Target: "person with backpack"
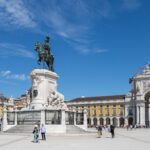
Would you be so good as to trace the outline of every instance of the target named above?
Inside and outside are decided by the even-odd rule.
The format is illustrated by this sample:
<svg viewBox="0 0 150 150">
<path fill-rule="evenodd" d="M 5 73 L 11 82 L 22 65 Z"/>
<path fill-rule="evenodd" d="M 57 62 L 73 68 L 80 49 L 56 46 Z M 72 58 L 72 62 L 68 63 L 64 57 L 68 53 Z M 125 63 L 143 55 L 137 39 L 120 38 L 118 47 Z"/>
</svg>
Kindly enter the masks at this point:
<svg viewBox="0 0 150 150">
<path fill-rule="evenodd" d="M 115 129 L 114 125 L 112 125 L 110 126 L 110 130 L 112 137 L 113 139 L 115 135 L 114 131 Z"/>
<path fill-rule="evenodd" d="M 35 125 L 33 131 L 34 139 L 34 143 L 38 143 L 39 141 L 39 132 L 38 127 L 39 126 Z"/>
<path fill-rule="evenodd" d="M 102 132 L 102 128 L 99 124 L 97 128 L 98 132 L 98 138 L 101 138 Z"/>
</svg>

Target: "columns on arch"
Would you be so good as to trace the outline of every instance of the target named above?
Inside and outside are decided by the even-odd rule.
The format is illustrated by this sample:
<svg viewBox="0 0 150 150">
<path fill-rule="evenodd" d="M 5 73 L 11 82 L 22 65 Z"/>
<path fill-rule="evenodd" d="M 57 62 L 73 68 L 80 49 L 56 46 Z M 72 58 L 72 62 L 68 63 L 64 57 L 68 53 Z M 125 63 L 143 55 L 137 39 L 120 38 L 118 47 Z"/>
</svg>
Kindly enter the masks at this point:
<svg viewBox="0 0 150 150">
<path fill-rule="evenodd" d="M 2 127 L 2 131 L 6 131 L 7 129 L 8 122 L 7 121 L 7 113 L 6 106 L 4 106 L 3 110 L 3 114 Z"/>
<path fill-rule="evenodd" d="M 140 106 L 138 104 L 136 107 L 136 121 L 137 125 L 140 125 Z"/>
<path fill-rule="evenodd" d="M 97 117 L 97 125 L 100 125 L 100 119 L 101 118 Z"/>
<path fill-rule="evenodd" d="M 145 126 L 145 105 L 144 104 L 140 106 L 140 125 Z"/>
<path fill-rule="evenodd" d="M 93 118 L 92 116 L 91 118 L 91 125 L 93 126 L 94 125 Z"/>
</svg>

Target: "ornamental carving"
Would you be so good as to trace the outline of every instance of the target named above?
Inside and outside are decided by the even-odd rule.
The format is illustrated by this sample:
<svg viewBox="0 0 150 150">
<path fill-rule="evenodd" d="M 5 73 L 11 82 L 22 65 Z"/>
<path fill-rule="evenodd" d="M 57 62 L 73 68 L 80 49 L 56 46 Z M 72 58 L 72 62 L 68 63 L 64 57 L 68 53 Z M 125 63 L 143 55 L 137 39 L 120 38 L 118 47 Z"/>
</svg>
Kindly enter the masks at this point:
<svg viewBox="0 0 150 150">
<path fill-rule="evenodd" d="M 64 96 L 60 93 L 56 91 L 50 91 L 49 95 L 47 99 L 48 107 L 50 107 L 60 109 L 66 109 L 67 107 L 65 103 L 64 102 Z"/>
<path fill-rule="evenodd" d="M 150 81 L 146 80 L 144 81 L 143 82 L 143 93 L 144 93 L 149 90 L 150 90 Z"/>
</svg>

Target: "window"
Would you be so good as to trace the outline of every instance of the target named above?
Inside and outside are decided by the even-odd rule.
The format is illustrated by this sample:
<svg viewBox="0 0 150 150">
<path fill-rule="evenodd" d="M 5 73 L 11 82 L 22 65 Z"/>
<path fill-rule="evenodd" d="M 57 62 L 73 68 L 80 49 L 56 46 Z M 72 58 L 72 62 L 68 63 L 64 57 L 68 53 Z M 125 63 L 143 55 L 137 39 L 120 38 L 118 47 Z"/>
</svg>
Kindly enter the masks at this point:
<svg viewBox="0 0 150 150">
<path fill-rule="evenodd" d="M 96 105 L 94 105 L 94 116 L 96 116 Z"/>
<path fill-rule="evenodd" d="M 88 113 L 88 117 L 90 117 L 90 106 L 88 106 L 88 110 L 87 111 Z"/>
<path fill-rule="evenodd" d="M 102 116 L 102 105 L 100 105 L 100 113 Z"/>
<path fill-rule="evenodd" d="M 76 106 L 76 111 L 78 111 L 78 106 Z"/>
<path fill-rule="evenodd" d="M 115 117 L 116 113 L 116 104 L 114 104 L 113 107 L 113 114 Z"/>
<path fill-rule="evenodd" d="M 120 115 L 123 115 L 124 109 L 123 105 L 121 103 L 120 108 Z"/>
<path fill-rule="evenodd" d="M 107 116 L 109 116 L 109 105 L 107 105 L 106 112 Z"/>
<path fill-rule="evenodd" d="M 131 115 L 133 115 L 132 108 L 130 108 L 129 111 L 129 115 L 133 116 Z"/>
</svg>

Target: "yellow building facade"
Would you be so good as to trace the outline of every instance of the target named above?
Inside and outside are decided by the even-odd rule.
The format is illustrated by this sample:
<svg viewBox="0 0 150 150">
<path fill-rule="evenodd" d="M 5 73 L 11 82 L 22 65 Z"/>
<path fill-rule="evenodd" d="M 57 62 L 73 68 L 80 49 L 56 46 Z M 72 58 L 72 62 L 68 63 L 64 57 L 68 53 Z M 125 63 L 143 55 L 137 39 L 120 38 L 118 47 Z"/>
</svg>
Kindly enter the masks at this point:
<svg viewBox="0 0 150 150">
<path fill-rule="evenodd" d="M 0 96 L 0 119 L 2 119 L 3 115 L 3 108 L 5 105 L 6 109 L 6 110 L 11 111 L 9 110 L 13 110 L 14 106 L 13 101 L 11 98 L 7 98 L 3 96 Z"/>
<path fill-rule="evenodd" d="M 80 112 L 87 110 L 87 118 L 88 126 L 90 127 L 99 125 L 104 125 L 113 124 L 118 127 L 123 126 L 124 126 L 125 122 L 125 95 L 118 95 L 114 96 L 110 96 L 92 97 L 86 97 L 78 98 L 64 102 L 67 104 L 69 110 L 81 111 Z"/>
</svg>

